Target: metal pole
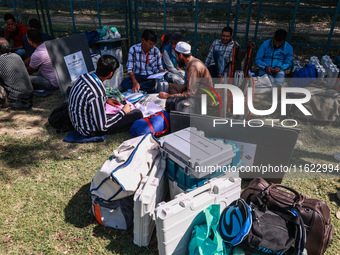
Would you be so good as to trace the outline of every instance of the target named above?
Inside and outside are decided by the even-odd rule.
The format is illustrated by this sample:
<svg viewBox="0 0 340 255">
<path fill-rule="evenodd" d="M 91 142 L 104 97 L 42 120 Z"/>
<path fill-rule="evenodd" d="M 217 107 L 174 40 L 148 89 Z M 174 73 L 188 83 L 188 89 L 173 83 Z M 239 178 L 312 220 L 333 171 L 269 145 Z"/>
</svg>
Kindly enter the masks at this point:
<svg viewBox="0 0 340 255">
<path fill-rule="evenodd" d="M 127 13 L 127 2 L 128 1 L 124 0 L 124 10 L 125 24 L 125 35 L 128 39 L 128 28 Z"/>
<path fill-rule="evenodd" d="M 257 35 L 259 23 L 261 11 L 262 5 L 262 0 L 260 0 L 259 5 L 257 18 L 256 23 L 254 38 L 254 42 L 257 43 L 256 38 L 257 40 Z"/>
<path fill-rule="evenodd" d="M 132 14 L 133 16 L 132 5 L 132 0 L 128 0 L 129 15 L 129 19 L 130 35 L 131 44 L 130 46 L 134 45 L 134 33 L 133 22 L 133 18 Z"/>
<path fill-rule="evenodd" d="M 227 19 L 227 26 L 229 26 L 230 22 L 231 11 L 232 5 L 232 0 L 229 0 L 228 16 Z"/>
<path fill-rule="evenodd" d="M 166 31 L 166 0 L 164 0 L 163 3 L 163 21 L 164 25 L 163 32 L 165 35 Z"/>
<path fill-rule="evenodd" d="M 299 1 L 301 0 L 296 0 L 295 9 L 294 8 L 294 13 L 290 29 L 288 38 L 288 42 L 290 43 L 292 36 L 294 28 L 296 18 L 299 5 Z"/>
<path fill-rule="evenodd" d="M 139 41 L 138 38 L 139 40 L 138 35 L 139 31 L 137 30 L 139 30 L 138 25 L 138 0 L 136 0 L 134 1 L 135 7 L 135 22 L 136 38 L 136 43 Z"/>
<path fill-rule="evenodd" d="M 49 24 L 50 33 L 52 37 L 56 37 L 54 35 L 52 24 L 52 23 L 49 10 L 48 3 L 47 1 L 49 0 L 44 0 L 45 6 L 47 17 Z"/>
<path fill-rule="evenodd" d="M 194 56 L 196 56 L 197 44 L 197 31 L 198 15 L 198 8 L 199 0 L 196 0 L 195 11 L 195 25 L 194 40 Z"/>
<path fill-rule="evenodd" d="M 247 22 L 246 26 L 245 41 L 245 42 L 244 46 L 247 47 L 248 39 L 248 35 L 249 31 L 250 21 L 252 6 L 253 0 L 251 0 L 249 1 L 248 10 Z"/>
<path fill-rule="evenodd" d="M 16 8 L 15 0 L 12 0 L 12 3 L 14 10 L 16 18 L 16 19 L 20 21 L 18 18 L 18 14 Z"/>
<path fill-rule="evenodd" d="M 234 26 L 233 39 L 236 40 L 237 28 L 239 14 L 240 8 L 240 0 L 237 0 L 237 6 L 235 20 Z"/>
<path fill-rule="evenodd" d="M 96 0 L 97 10 L 98 14 L 98 18 L 99 28 L 101 29 L 102 28 L 101 21 L 100 9 L 100 5 L 99 0 Z"/>
<path fill-rule="evenodd" d="M 76 29 L 74 15 L 73 11 L 73 7 L 72 0 L 68 1 L 70 2 L 71 13 L 73 26 L 73 33 L 76 34 Z"/>
<path fill-rule="evenodd" d="M 48 31 L 46 23 L 44 11 L 41 0 L 39 0 L 39 3 L 42 17 L 45 30 L 45 33 L 48 33 Z M 39 20 L 40 20 L 40 16 L 38 15 Z"/>
<path fill-rule="evenodd" d="M 339 0 L 337 6 L 334 16 L 333 21 L 329 34 L 328 39 L 326 45 L 325 52 L 324 50 L 324 55 L 326 55 L 328 51 L 333 32 L 337 19 L 340 7 L 340 2 Z"/>
</svg>

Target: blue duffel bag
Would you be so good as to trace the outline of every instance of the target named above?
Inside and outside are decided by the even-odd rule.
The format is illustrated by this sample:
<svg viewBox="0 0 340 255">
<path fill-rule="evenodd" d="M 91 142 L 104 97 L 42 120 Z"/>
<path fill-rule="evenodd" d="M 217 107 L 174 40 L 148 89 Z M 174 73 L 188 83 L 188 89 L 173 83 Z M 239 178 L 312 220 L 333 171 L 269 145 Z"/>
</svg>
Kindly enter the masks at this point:
<svg viewBox="0 0 340 255">
<path fill-rule="evenodd" d="M 148 117 L 137 120 L 134 122 L 130 129 L 131 138 L 139 136 L 144 135 L 150 132 L 154 134 L 155 136 L 159 136 L 164 134 L 169 130 L 170 126 L 170 115 L 168 112 L 164 111 L 160 111 Z"/>
</svg>

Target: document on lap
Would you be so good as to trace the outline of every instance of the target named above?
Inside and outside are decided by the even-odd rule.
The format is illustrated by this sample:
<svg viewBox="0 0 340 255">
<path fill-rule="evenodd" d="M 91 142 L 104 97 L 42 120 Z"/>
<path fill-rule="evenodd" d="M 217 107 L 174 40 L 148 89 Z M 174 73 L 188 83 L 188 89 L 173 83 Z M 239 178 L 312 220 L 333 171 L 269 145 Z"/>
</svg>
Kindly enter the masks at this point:
<svg viewBox="0 0 340 255">
<path fill-rule="evenodd" d="M 162 72 L 151 75 L 146 78 L 150 79 L 162 79 L 167 72 L 167 71 L 163 72 Z"/>
</svg>

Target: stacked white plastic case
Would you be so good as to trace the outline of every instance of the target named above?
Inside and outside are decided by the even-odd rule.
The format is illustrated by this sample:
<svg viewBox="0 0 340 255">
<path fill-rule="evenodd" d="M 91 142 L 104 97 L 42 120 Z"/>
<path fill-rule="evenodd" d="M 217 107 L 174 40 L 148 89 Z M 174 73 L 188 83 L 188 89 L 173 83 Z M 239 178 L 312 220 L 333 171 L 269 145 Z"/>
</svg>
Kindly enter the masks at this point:
<svg viewBox="0 0 340 255">
<path fill-rule="evenodd" d="M 328 55 L 324 55 L 322 58 L 321 62 L 324 67 L 326 71 L 327 82 L 327 86 L 332 87 L 333 87 L 339 75 L 339 70 L 336 65 L 332 62 L 332 60 Z"/>
<path fill-rule="evenodd" d="M 230 144 L 225 144 L 221 141 L 213 141 L 205 137 L 203 131 L 197 131 L 196 128 L 191 127 L 173 133 L 163 137 L 159 141 L 161 145 L 161 149 L 162 157 L 167 160 L 167 165 L 166 176 L 172 181 L 176 181 L 181 188 L 185 190 L 196 188 L 204 184 L 209 179 L 228 172 L 223 168 L 231 164 L 238 168 L 240 163 L 239 150 L 237 147 Z"/>
<path fill-rule="evenodd" d="M 319 60 L 316 56 L 312 56 L 310 59 L 310 63 L 314 65 L 316 67 L 317 71 L 317 78 L 321 78 L 321 79 L 325 78 L 326 74 L 326 71 L 324 67 L 320 64 Z"/>
<path fill-rule="evenodd" d="M 134 199 L 134 243 L 139 246 L 147 246 L 150 242 L 151 237 L 155 227 L 155 206 L 162 201 L 163 201 L 168 191 L 168 182 L 167 182 L 164 174 L 165 168 L 165 160 L 159 156 L 156 159 L 153 167 L 150 172 L 148 176 L 143 179 L 140 185 L 135 194 Z"/>
<path fill-rule="evenodd" d="M 241 187 L 241 178 L 229 178 L 213 178 L 206 184 L 191 191 L 186 194 L 182 193 L 178 195 L 174 199 L 167 203 L 163 202 L 158 205 L 156 209 L 156 228 L 159 254 L 164 255 L 168 255 L 173 254 L 177 255 L 188 254 L 188 247 L 194 226 L 200 224 L 204 223 L 205 217 L 202 211 L 212 204 L 220 204 L 221 211 L 233 201 L 240 197 Z"/>
</svg>

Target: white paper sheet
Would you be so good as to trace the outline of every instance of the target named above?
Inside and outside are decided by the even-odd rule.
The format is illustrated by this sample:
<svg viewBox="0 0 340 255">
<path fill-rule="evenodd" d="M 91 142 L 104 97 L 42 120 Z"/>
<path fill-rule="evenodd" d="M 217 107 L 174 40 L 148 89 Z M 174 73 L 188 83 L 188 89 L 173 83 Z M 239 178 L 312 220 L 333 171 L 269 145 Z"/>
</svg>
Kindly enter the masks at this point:
<svg viewBox="0 0 340 255">
<path fill-rule="evenodd" d="M 151 115 L 156 113 L 157 112 L 162 111 L 162 109 L 157 105 L 153 102 L 150 103 L 146 106 L 139 104 L 141 103 L 136 103 L 135 105 L 137 109 L 141 110 L 143 114 L 143 117 L 147 117 Z"/>
<path fill-rule="evenodd" d="M 79 51 L 75 53 L 73 53 L 64 57 L 65 62 L 70 75 L 71 79 L 72 82 L 76 80 L 79 76 L 88 72 L 86 66 L 82 52 L 83 51 Z"/>
<path fill-rule="evenodd" d="M 159 79 L 163 78 L 166 73 L 168 72 L 166 71 L 164 72 L 162 72 L 151 75 L 146 78 L 150 79 Z"/>
</svg>

